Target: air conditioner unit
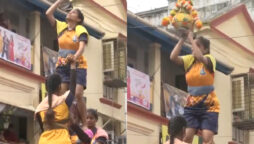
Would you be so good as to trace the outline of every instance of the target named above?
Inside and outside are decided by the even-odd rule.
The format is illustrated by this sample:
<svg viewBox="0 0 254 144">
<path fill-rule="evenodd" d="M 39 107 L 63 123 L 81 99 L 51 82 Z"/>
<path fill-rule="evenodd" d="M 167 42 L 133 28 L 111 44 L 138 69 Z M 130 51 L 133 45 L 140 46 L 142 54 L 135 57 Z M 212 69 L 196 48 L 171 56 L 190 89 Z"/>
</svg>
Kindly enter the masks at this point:
<svg viewBox="0 0 254 144">
<path fill-rule="evenodd" d="M 233 103 L 234 103 L 233 108 L 233 112 L 243 112 L 245 109 L 245 84 L 244 77 L 240 77 L 232 79 L 233 92 L 234 92 L 233 95 L 233 100 L 235 100 Z M 237 94 L 239 94 L 237 97 L 236 93 L 236 92 L 234 91 L 240 92 L 238 93 Z M 236 101 L 236 99 L 237 99 L 239 100 Z M 235 87 L 233 86 L 236 85 Z M 235 98 L 236 97 L 238 98 Z"/>
<path fill-rule="evenodd" d="M 103 45 L 103 62 L 104 72 L 110 72 L 114 71 L 114 41 L 107 41 L 109 42 L 104 42 Z"/>
</svg>

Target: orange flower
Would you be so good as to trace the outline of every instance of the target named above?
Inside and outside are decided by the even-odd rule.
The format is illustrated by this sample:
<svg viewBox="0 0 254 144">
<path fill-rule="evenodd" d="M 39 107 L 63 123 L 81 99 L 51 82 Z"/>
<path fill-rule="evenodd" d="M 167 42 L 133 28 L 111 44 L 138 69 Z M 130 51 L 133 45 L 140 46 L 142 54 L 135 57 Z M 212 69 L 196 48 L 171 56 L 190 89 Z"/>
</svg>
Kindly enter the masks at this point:
<svg viewBox="0 0 254 144">
<path fill-rule="evenodd" d="M 169 25 L 170 21 L 169 17 L 164 17 L 162 21 L 162 26 L 166 26 Z"/>
<path fill-rule="evenodd" d="M 199 30 L 203 25 L 201 20 L 197 20 L 195 23 L 196 26 Z"/>
</svg>

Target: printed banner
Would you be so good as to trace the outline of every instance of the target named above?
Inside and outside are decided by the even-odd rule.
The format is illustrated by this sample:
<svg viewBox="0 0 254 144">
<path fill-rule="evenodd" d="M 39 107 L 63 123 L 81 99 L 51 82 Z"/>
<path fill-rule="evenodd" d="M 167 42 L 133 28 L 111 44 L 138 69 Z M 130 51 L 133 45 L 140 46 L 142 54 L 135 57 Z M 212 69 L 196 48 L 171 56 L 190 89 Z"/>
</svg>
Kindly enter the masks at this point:
<svg viewBox="0 0 254 144">
<path fill-rule="evenodd" d="M 127 67 L 127 93 L 128 101 L 135 104 L 150 110 L 150 80 L 148 75 L 134 69 L 129 67 Z"/>
<path fill-rule="evenodd" d="M 164 100 L 166 116 L 169 120 L 172 117 L 179 115 L 183 115 L 184 111 L 184 107 L 186 103 L 187 99 L 187 93 L 181 90 L 167 84 L 163 84 L 163 90 Z"/>
<path fill-rule="evenodd" d="M 57 52 L 46 47 L 43 47 L 43 58 L 44 70 L 43 68 L 44 72 L 44 76 L 47 76 L 54 73 L 55 72 L 56 64 L 58 58 L 58 54 Z"/>
<path fill-rule="evenodd" d="M 30 40 L 24 37 L 10 31 L 2 27 L 0 27 L 0 58 L 13 63 L 17 65 L 21 66 L 29 70 L 31 70 L 31 44 Z"/>
</svg>

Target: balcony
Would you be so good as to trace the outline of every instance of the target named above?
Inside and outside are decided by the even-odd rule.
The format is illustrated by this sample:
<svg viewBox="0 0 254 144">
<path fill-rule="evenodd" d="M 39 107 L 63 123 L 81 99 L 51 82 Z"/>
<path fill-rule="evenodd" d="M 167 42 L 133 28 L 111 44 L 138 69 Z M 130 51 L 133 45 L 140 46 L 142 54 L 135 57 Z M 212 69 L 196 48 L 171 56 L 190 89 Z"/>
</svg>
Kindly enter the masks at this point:
<svg viewBox="0 0 254 144">
<path fill-rule="evenodd" d="M 119 88 L 126 87 L 126 47 L 127 49 L 126 42 L 126 38 L 123 38 L 119 36 L 119 37 L 114 39 L 110 39 L 103 41 L 103 57 L 104 77 L 104 84 L 109 87 Z"/>
<path fill-rule="evenodd" d="M 254 73 L 246 73 L 248 74 L 244 74 L 232 77 L 232 84 L 233 108 L 233 126 L 235 126 L 237 128 L 245 130 L 253 130 L 254 128 L 254 81 Z"/>
</svg>

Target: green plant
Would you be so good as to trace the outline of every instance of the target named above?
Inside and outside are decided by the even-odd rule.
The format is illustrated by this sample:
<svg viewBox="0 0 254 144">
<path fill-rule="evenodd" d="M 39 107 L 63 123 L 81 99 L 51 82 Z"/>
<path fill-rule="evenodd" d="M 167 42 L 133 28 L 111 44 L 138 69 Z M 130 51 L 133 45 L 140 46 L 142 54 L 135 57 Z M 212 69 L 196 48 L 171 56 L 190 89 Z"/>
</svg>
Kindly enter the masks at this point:
<svg viewBox="0 0 254 144">
<path fill-rule="evenodd" d="M 10 122 L 10 119 L 16 109 L 16 108 L 12 106 L 8 108 L 2 113 L 2 115 L 5 123 L 6 122 Z"/>
</svg>

